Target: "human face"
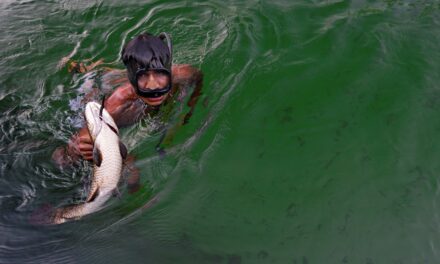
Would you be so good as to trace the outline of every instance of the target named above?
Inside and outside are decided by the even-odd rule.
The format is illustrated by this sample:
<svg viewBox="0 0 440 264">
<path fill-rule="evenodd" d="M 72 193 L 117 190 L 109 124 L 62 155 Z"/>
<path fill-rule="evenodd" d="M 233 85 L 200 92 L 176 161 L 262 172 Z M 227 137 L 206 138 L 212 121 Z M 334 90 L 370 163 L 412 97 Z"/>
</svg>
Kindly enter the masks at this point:
<svg viewBox="0 0 440 264">
<path fill-rule="evenodd" d="M 137 77 L 138 83 L 138 88 L 141 90 L 149 89 L 150 90 L 159 90 L 167 87 L 170 81 L 169 76 L 166 72 L 152 70 L 148 70 L 140 73 Z M 167 97 L 169 93 L 163 95 L 155 98 L 140 97 L 143 101 L 149 105 L 154 106 L 160 105 Z"/>
</svg>

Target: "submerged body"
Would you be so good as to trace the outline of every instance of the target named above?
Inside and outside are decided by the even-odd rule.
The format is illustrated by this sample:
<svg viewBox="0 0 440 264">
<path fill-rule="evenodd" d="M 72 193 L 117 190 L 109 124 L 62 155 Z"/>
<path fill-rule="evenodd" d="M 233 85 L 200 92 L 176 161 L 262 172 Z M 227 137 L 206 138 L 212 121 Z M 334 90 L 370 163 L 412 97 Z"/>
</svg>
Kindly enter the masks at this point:
<svg viewBox="0 0 440 264">
<path fill-rule="evenodd" d="M 117 188 L 121 175 L 123 160 L 126 155 L 126 149 L 120 142 L 117 127 L 113 119 L 107 111 L 99 104 L 95 102 L 91 102 L 86 105 L 86 110 L 85 114 L 87 125 L 90 135 L 94 142 L 93 157 L 94 165 L 90 192 L 85 203 L 57 209 L 54 216 L 53 222 L 57 224 L 63 223 L 69 220 L 77 219 L 83 216 L 97 211 L 102 208 L 105 202 L 117 192 Z"/>
</svg>

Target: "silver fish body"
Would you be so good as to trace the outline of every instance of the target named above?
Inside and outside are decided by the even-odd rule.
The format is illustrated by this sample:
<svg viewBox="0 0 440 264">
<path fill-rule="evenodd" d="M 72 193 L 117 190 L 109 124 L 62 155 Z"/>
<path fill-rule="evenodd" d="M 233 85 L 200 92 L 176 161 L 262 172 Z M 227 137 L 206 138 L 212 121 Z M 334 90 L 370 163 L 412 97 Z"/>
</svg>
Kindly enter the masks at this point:
<svg viewBox="0 0 440 264">
<path fill-rule="evenodd" d="M 124 146 L 120 142 L 117 127 L 113 119 L 107 111 L 101 107 L 101 105 L 95 102 L 89 102 L 86 106 L 85 115 L 89 131 L 94 143 L 94 165 L 90 191 L 85 203 L 65 207 L 57 209 L 52 220 L 56 225 L 67 221 L 81 218 L 81 217 L 95 212 L 101 209 L 105 203 L 117 192 L 117 188 L 121 175 L 123 163 L 123 157 L 127 150 L 120 149 Z"/>
</svg>

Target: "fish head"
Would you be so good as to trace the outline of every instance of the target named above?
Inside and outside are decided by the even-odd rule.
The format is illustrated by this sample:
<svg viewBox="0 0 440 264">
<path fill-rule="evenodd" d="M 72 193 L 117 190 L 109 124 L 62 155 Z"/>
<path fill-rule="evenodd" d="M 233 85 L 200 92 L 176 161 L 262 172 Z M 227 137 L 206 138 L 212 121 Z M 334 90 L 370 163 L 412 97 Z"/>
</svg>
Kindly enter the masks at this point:
<svg viewBox="0 0 440 264">
<path fill-rule="evenodd" d="M 118 133 L 118 128 L 110 114 L 105 109 L 101 109 L 102 107 L 100 103 L 94 102 L 89 102 L 86 106 L 85 113 L 85 117 L 88 129 L 93 140 L 99 135 L 103 126 L 108 126 L 116 133 Z"/>
</svg>

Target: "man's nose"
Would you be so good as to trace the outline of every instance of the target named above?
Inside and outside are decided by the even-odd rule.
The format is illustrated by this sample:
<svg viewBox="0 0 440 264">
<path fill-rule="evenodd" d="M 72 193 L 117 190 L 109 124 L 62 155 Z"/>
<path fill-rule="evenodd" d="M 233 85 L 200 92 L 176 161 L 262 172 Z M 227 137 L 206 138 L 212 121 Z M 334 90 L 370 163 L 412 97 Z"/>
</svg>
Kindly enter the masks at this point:
<svg viewBox="0 0 440 264">
<path fill-rule="evenodd" d="M 146 88 L 149 89 L 155 89 L 159 87 L 159 84 L 157 80 L 154 75 L 155 74 L 149 74 L 147 83 L 146 84 Z"/>
</svg>

